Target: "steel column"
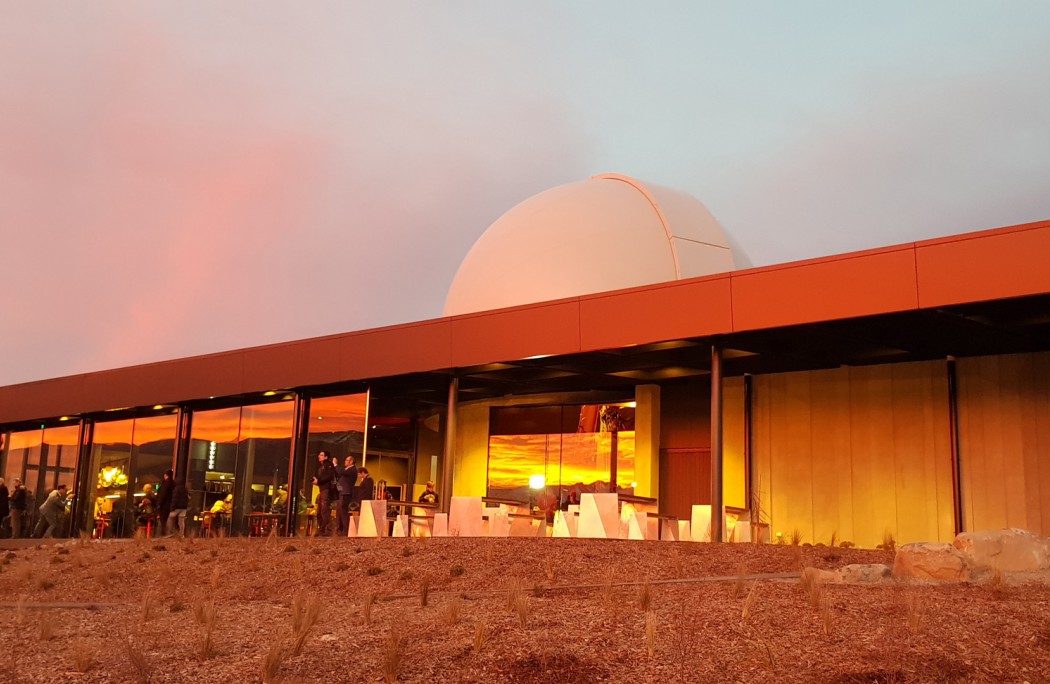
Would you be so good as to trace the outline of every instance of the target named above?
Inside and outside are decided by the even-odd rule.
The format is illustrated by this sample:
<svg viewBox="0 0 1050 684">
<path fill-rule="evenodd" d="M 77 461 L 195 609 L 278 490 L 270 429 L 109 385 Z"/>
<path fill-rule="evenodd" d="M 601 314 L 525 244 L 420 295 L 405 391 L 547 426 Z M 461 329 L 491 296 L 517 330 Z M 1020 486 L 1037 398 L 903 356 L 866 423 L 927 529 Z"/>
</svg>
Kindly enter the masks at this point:
<svg viewBox="0 0 1050 684">
<path fill-rule="evenodd" d="M 717 543 L 723 541 L 724 516 L 722 512 L 723 508 L 723 440 L 722 417 L 723 412 L 722 353 L 721 347 L 713 343 L 711 351 L 711 396 L 710 400 L 711 410 L 710 430 L 711 434 L 711 541 Z"/>
<path fill-rule="evenodd" d="M 441 467 L 441 489 L 439 493 L 441 505 L 441 512 L 449 513 L 454 481 L 453 475 L 456 438 L 459 378 L 452 377 L 449 384 L 444 451 Z"/>
</svg>

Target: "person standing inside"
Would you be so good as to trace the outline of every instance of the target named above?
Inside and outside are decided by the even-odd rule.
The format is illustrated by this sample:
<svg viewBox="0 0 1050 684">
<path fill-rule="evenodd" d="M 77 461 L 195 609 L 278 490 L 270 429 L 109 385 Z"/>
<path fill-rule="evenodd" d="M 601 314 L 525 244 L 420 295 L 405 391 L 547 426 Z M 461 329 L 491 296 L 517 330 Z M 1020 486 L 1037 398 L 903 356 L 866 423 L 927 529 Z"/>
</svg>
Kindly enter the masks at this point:
<svg viewBox="0 0 1050 684">
<path fill-rule="evenodd" d="M 426 484 L 426 490 L 419 496 L 418 501 L 420 503 L 433 504 L 435 505 L 439 503 L 439 498 L 435 489 L 435 483 L 429 480 Z"/>
<path fill-rule="evenodd" d="M 319 489 L 315 502 L 316 507 L 317 531 L 318 536 L 328 536 L 331 514 L 331 504 L 332 500 L 331 493 L 336 476 L 335 468 L 324 451 L 318 453 L 318 467 L 312 483 Z"/>
<path fill-rule="evenodd" d="M 157 506 L 159 534 L 162 536 L 169 533 L 166 528 L 168 519 L 172 508 L 172 496 L 174 487 L 173 470 L 169 469 L 163 475 L 157 495 Z"/>
<path fill-rule="evenodd" d="M 170 511 L 167 518 L 166 529 L 168 535 L 173 535 L 177 525 L 180 538 L 185 536 L 185 525 L 189 501 L 189 497 L 188 490 L 184 481 L 180 479 L 177 483 L 172 479 L 173 483 L 170 501 Z"/>
<path fill-rule="evenodd" d="M 67 490 L 67 485 L 63 483 L 50 492 L 44 503 L 38 509 L 41 516 L 33 535 L 39 538 L 51 538 L 60 528 L 65 511 L 65 505 Z"/>
<path fill-rule="evenodd" d="M 27 506 L 27 492 L 19 478 L 14 478 L 12 482 L 13 488 L 10 494 L 9 502 L 12 533 L 12 538 L 21 538 L 22 534 L 22 527 Z"/>
<path fill-rule="evenodd" d="M 337 505 L 338 535 L 346 537 L 349 530 L 350 507 L 356 490 L 356 484 L 358 471 L 353 456 L 347 456 L 342 467 L 336 466 L 337 477 L 336 482 L 339 498 Z"/>
<path fill-rule="evenodd" d="M 9 491 L 3 478 L 0 478 L 0 536 L 5 536 L 8 525 L 8 519 L 10 511 L 9 504 Z"/>
<path fill-rule="evenodd" d="M 357 487 L 358 491 L 359 501 L 373 500 L 375 493 L 375 484 L 369 473 L 367 468 L 362 467 L 358 469 L 359 482 Z"/>
</svg>

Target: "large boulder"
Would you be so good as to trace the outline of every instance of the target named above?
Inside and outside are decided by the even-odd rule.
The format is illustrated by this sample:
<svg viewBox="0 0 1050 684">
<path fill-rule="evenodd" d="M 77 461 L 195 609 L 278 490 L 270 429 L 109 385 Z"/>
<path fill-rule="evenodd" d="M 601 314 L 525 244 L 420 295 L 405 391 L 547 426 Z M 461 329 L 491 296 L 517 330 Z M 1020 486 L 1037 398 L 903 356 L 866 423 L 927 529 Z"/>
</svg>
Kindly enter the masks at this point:
<svg viewBox="0 0 1050 684">
<path fill-rule="evenodd" d="M 884 564 L 850 564 L 841 569 L 842 582 L 850 584 L 874 584 L 883 582 L 891 577 L 891 568 Z"/>
<path fill-rule="evenodd" d="M 966 557 L 951 544 L 922 542 L 906 544 L 898 548 L 895 557 L 892 573 L 895 578 L 908 578 L 941 581 L 968 581 L 971 576 L 970 566 Z"/>
<path fill-rule="evenodd" d="M 954 541 L 954 545 L 968 560 L 971 566 L 977 569 L 997 570 L 1001 572 L 1029 572 L 1050 569 L 1050 539 L 1043 538 L 1027 530 L 1012 528 L 1007 529 L 960 533 Z"/>
</svg>

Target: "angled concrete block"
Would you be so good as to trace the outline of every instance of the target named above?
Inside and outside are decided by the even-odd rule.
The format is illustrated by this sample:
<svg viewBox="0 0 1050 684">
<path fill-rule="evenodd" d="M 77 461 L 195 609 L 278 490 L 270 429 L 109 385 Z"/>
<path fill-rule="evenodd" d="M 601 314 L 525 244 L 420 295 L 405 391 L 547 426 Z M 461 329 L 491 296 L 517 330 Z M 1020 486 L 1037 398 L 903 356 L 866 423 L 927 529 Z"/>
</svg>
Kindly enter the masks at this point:
<svg viewBox="0 0 1050 684">
<path fill-rule="evenodd" d="M 438 513 L 434 515 L 432 534 L 435 537 L 448 537 L 448 514 L 442 513 Z"/>
<path fill-rule="evenodd" d="M 618 495 L 614 493 L 584 493 L 581 498 L 578 537 L 583 538 L 609 538 L 614 539 L 619 537 Z"/>
<path fill-rule="evenodd" d="M 647 514 L 643 512 L 636 512 L 631 517 L 628 522 L 627 539 L 636 540 L 643 540 L 646 538 L 647 520 Z"/>
<path fill-rule="evenodd" d="M 408 517 L 400 513 L 394 521 L 393 530 L 393 537 L 398 537 L 403 538 L 408 536 L 408 528 L 410 524 Z"/>
<path fill-rule="evenodd" d="M 679 520 L 677 523 L 678 529 L 677 540 L 685 542 L 688 541 L 692 541 L 692 535 L 690 527 L 690 522 Z"/>
<path fill-rule="evenodd" d="M 506 510 L 497 510 L 488 518 L 489 530 L 489 536 L 494 537 L 506 537 L 510 535 L 511 523 Z"/>
<path fill-rule="evenodd" d="M 571 536 L 566 519 L 569 515 L 565 512 L 560 510 L 555 512 L 553 527 L 552 536 L 556 538 L 570 538 Z"/>
<path fill-rule="evenodd" d="M 481 497 L 452 497 L 450 504 L 450 511 L 448 517 L 448 536 L 461 536 L 470 537 L 483 536 L 484 530 L 482 514 L 483 505 Z"/>
<path fill-rule="evenodd" d="M 679 527 L 677 519 L 666 519 L 661 521 L 661 530 L 660 539 L 664 541 L 679 541 Z"/>
<path fill-rule="evenodd" d="M 361 512 L 358 531 L 358 537 L 377 538 L 386 536 L 387 523 L 386 512 L 386 502 L 382 500 L 367 500 L 361 502 Z"/>
<path fill-rule="evenodd" d="M 354 537 L 358 536 L 357 532 L 358 528 L 358 520 L 357 516 L 351 515 L 348 522 L 348 537 Z"/>
<path fill-rule="evenodd" d="M 702 505 L 698 504 L 692 506 L 691 525 L 691 531 L 692 541 L 699 542 L 711 542 L 711 505 Z"/>
</svg>

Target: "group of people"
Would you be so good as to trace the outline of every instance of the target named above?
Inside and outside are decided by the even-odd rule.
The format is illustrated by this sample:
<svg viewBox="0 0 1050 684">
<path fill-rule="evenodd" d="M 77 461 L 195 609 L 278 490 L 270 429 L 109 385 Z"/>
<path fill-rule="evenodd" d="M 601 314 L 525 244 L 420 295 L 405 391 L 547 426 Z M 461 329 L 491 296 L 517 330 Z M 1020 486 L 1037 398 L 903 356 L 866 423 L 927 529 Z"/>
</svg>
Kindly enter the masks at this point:
<svg viewBox="0 0 1050 684">
<path fill-rule="evenodd" d="M 176 527 L 180 535 L 185 535 L 186 516 L 189 505 L 189 493 L 184 480 L 175 480 L 173 470 L 168 469 L 163 475 L 160 485 L 155 488 L 151 483 L 144 486 L 142 495 L 136 503 L 136 522 L 138 527 L 150 529 L 155 520 L 159 536 L 174 534 Z"/>
<path fill-rule="evenodd" d="M 27 506 L 27 491 L 19 478 L 12 478 L 12 488 L 9 490 L 4 479 L 0 477 L 0 530 L 3 536 L 8 536 L 8 530 L 11 538 L 18 538 L 22 537 L 23 523 L 25 518 Z"/>
<path fill-rule="evenodd" d="M 318 536 L 327 536 L 331 533 L 330 526 L 331 508 L 334 503 L 336 507 L 337 526 L 336 535 L 347 536 L 351 511 L 359 509 L 361 501 L 373 499 L 375 490 L 375 484 L 366 467 L 357 467 L 353 456 L 347 456 L 341 466 L 335 458 L 329 458 L 326 452 L 322 451 L 318 453 L 318 467 L 312 483 L 319 489 L 315 501 Z"/>
</svg>

